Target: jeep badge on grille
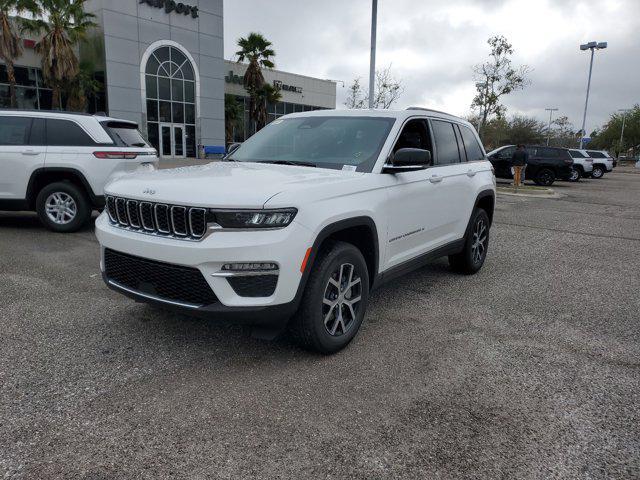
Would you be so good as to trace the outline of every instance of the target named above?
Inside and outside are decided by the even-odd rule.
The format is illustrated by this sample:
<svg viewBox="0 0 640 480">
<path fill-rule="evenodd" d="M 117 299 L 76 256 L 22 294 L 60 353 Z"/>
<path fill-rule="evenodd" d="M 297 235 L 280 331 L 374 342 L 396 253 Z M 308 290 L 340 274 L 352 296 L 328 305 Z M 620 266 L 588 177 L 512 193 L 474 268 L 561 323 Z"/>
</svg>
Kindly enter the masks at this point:
<svg viewBox="0 0 640 480">
<path fill-rule="evenodd" d="M 144 194 L 154 195 L 156 193 L 155 190 L 149 188 L 145 188 L 143 191 L 143 195 Z"/>
</svg>

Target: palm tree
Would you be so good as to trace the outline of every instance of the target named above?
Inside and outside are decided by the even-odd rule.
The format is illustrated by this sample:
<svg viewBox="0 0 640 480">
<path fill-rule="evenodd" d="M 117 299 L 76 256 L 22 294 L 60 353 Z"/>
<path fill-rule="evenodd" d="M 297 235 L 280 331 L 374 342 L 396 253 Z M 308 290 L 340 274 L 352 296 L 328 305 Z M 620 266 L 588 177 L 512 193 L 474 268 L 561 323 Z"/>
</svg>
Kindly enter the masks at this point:
<svg viewBox="0 0 640 480">
<path fill-rule="evenodd" d="M 19 35 L 9 17 L 10 12 L 20 13 L 26 10 L 34 11 L 36 6 L 34 1 L 18 0 L 0 0 L 0 57 L 6 64 L 10 93 L 10 104 L 11 108 L 17 108 L 16 87 L 16 81 L 14 67 L 14 62 L 22 53 L 22 48 Z"/>
<path fill-rule="evenodd" d="M 44 82 L 52 88 L 52 109 L 60 109 L 60 92 L 66 89 L 79 73 L 79 62 L 73 46 L 85 38 L 89 29 L 96 25 L 92 20 L 95 16 L 84 11 L 83 6 L 85 0 L 39 0 L 39 18 L 22 20 L 24 30 L 38 34 L 43 34 L 42 38 L 36 45 L 36 52 L 42 56 L 42 66 Z M 43 16 L 47 17 L 47 21 L 43 20 Z"/>
<path fill-rule="evenodd" d="M 249 94 L 250 101 L 249 110 L 250 118 L 259 124 L 259 108 L 258 93 L 264 84 L 264 78 L 262 74 L 262 67 L 269 68 L 274 68 L 274 63 L 272 59 L 275 55 L 275 51 L 271 48 L 272 43 L 265 39 L 265 37 L 259 33 L 251 32 L 246 38 L 242 37 L 238 39 L 237 44 L 241 49 L 235 53 L 238 57 L 238 62 L 248 61 L 248 66 L 244 76 L 244 84 L 245 88 Z"/>
<path fill-rule="evenodd" d="M 283 99 L 280 89 L 270 84 L 265 83 L 256 93 L 257 105 L 257 116 L 256 121 L 258 131 L 267 124 L 267 105 L 271 104 L 275 104 Z"/>
<path fill-rule="evenodd" d="M 240 104 L 235 96 L 230 94 L 225 94 L 225 138 L 227 144 L 234 142 L 234 129 L 240 126 L 244 119 L 244 110 L 243 105 Z"/>
</svg>

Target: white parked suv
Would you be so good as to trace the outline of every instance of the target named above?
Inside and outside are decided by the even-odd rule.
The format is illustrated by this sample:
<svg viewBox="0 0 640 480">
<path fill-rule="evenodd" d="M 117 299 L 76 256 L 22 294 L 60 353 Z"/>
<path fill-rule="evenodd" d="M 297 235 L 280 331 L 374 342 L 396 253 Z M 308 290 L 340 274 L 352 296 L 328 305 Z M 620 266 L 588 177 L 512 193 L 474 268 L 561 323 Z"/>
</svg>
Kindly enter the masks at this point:
<svg viewBox="0 0 640 480">
<path fill-rule="evenodd" d="M 579 181 L 581 177 L 587 178 L 591 176 L 593 168 L 593 159 L 591 159 L 585 151 L 577 149 L 569 149 L 569 154 L 573 160 L 572 171 L 568 180 L 574 182 Z"/>
<path fill-rule="evenodd" d="M 11 110 L 1 110 L 0 115 L 0 210 L 27 211 L 36 211 L 42 223 L 54 231 L 69 232 L 79 229 L 89 218 L 93 209 L 101 209 L 104 205 L 103 186 L 112 176 L 134 171 L 144 164 L 157 166 L 157 153 L 142 138 L 134 122 L 101 116 L 58 112 Z"/>
<path fill-rule="evenodd" d="M 371 290 L 440 256 L 448 256 L 453 269 L 469 274 L 477 272 L 485 262 L 495 201 L 495 176 L 471 123 L 445 113 L 415 108 L 400 112 L 367 110 L 306 112 L 287 115 L 272 122 L 227 156 L 226 160 L 192 167 L 123 176 L 106 185 L 107 209 L 96 221 L 96 233 L 102 249 L 101 269 L 107 286 L 140 301 L 154 303 L 206 316 L 249 319 L 265 336 L 278 331 L 287 324 L 304 347 L 328 354 L 343 348 L 354 336 L 362 323 Z"/>
<path fill-rule="evenodd" d="M 614 161 L 607 151 L 585 150 L 580 150 L 589 156 L 593 161 L 593 165 L 592 178 L 602 178 L 606 172 L 611 172 L 614 167 Z"/>
</svg>

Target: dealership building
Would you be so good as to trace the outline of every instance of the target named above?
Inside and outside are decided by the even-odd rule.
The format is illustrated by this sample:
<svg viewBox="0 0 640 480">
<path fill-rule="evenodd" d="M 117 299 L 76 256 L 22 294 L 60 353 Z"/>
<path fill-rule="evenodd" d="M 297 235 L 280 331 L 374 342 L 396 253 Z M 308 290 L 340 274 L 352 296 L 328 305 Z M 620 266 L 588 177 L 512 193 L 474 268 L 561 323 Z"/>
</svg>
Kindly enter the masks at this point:
<svg viewBox="0 0 640 480">
<path fill-rule="evenodd" d="M 225 145 L 224 111 L 224 94 L 233 94 L 245 107 L 245 122 L 234 130 L 234 140 L 242 141 L 256 130 L 248 115 L 247 93 L 241 84 L 246 65 L 223 60 L 223 0 L 87 0 L 84 8 L 95 15 L 98 27 L 78 49 L 80 61 L 93 66 L 97 78 L 103 82 L 105 89 L 91 96 L 88 107 L 89 112 L 104 112 L 110 116 L 132 120 L 138 123 L 143 134 L 164 157 L 196 157 L 200 146 L 221 147 Z M 336 82 L 271 70 L 263 70 L 265 80 L 280 88 L 283 101 L 267 106 L 268 122 L 286 113 L 336 107 Z M 51 93 L 42 80 L 39 55 L 34 50 L 36 38 L 22 38 L 24 54 L 15 61 L 18 107 L 28 109 L 51 109 Z M 10 106 L 6 67 L 0 63 L 0 107 Z"/>
</svg>

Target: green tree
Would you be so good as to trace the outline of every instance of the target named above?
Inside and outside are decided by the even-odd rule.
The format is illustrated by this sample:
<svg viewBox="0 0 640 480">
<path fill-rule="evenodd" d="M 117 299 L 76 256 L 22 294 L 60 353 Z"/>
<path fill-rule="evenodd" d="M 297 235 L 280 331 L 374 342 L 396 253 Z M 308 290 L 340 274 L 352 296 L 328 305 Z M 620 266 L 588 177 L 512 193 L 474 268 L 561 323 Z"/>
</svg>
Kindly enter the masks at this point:
<svg viewBox="0 0 640 480">
<path fill-rule="evenodd" d="M 92 21 L 95 15 L 85 12 L 83 5 L 86 0 L 39 0 L 36 18 L 22 20 L 24 30 L 37 34 L 41 34 L 42 38 L 36 45 L 36 50 L 42 57 L 42 68 L 44 81 L 52 90 L 52 109 L 60 109 L 60 92 L 67 90 L 80 72 L 79 60 L 74 47 L 86 37 L 88 30 L 97 25 Z"/>
<path fill-rule="evenodd" d="M 271 104 L 275 104 L 282 100 L 281 90 L 272 85 L 265 83 L 257 92 L 257 107 L 258 105 L 257 124 L 258 130 L 264 127 L 267 122 L 267 105 Z"/>
<path fill-rule="evenodd" d="M 234 130 L 242 125 L 244 118 L 244 107 L 237 99 L 235 95 L 225 94 L 225 138 L 227 144 L 234 142 Z"/>
<path fill-rule="evenodd" d="M 6 67 L 10 93 L 10 108 L 17 108 L 16 87 L 16 82 L 14 66 L 14 62 L 23 52 L 18 31 L 10 17 L 11 13 L 21 14 L 24 11 L 34 11 L 38 8 L 34 1 L 20 0 L 0 0 L 0 57 L 5 63 Z"/>
<path fill-rule="evenodd" d="M 592 141 L 589 145 L 590 148 L 605 149 L 618 155 L 634 148 L 634 152 L 640 150 L 640 104 L 636 104 L 631 108 L 627 110 L 626 115 L 621 112 L 612 113 L 607 123 L 592 136 Z M 623 116 L 624 114 L 624 136 L 621 145 L 620 138 L 622 132 Z"/>
<path fill-rule="evenodd" d="M 275 64 L 272 60 L 275 56 L 275 52 L 272 48 L 272 43 L 259 33 L 251 32 L 246 38 L 242 37 L 238 39 L 237 44 L 240 49 L 235 53 L 238 57 L 238 63 L 248 61 L 248 66 L 244 76 L 244 86 L 249 95 L 249 115 L 257 126 L 260 122 L 261 109 L 260 102 L 261 90 L 265 82 L 262 72 L 262 68 L 274 68 Z"/>
<path fill-rule="evenodd" d="M 511 57 L 514 51 L 512 46 L 503 35 L 490 37 L 487 42 L 491 49 L 489 61 L 473 67 L 474 74 L 473 78 L 476 83 L 476 94 L 472 101 L 471 108 L 479 112 L 480 121 L 478 127 L 480 133 L 488 121 L 494 114 L 499 117 L 505 115 L 506 107 L 501 104 L 501 98 L 517 90 L 525 88 L 530 83 L 526 75 L 532 70 L 526 65 L 516 67 L 512 65 Z"/>
</svg>

